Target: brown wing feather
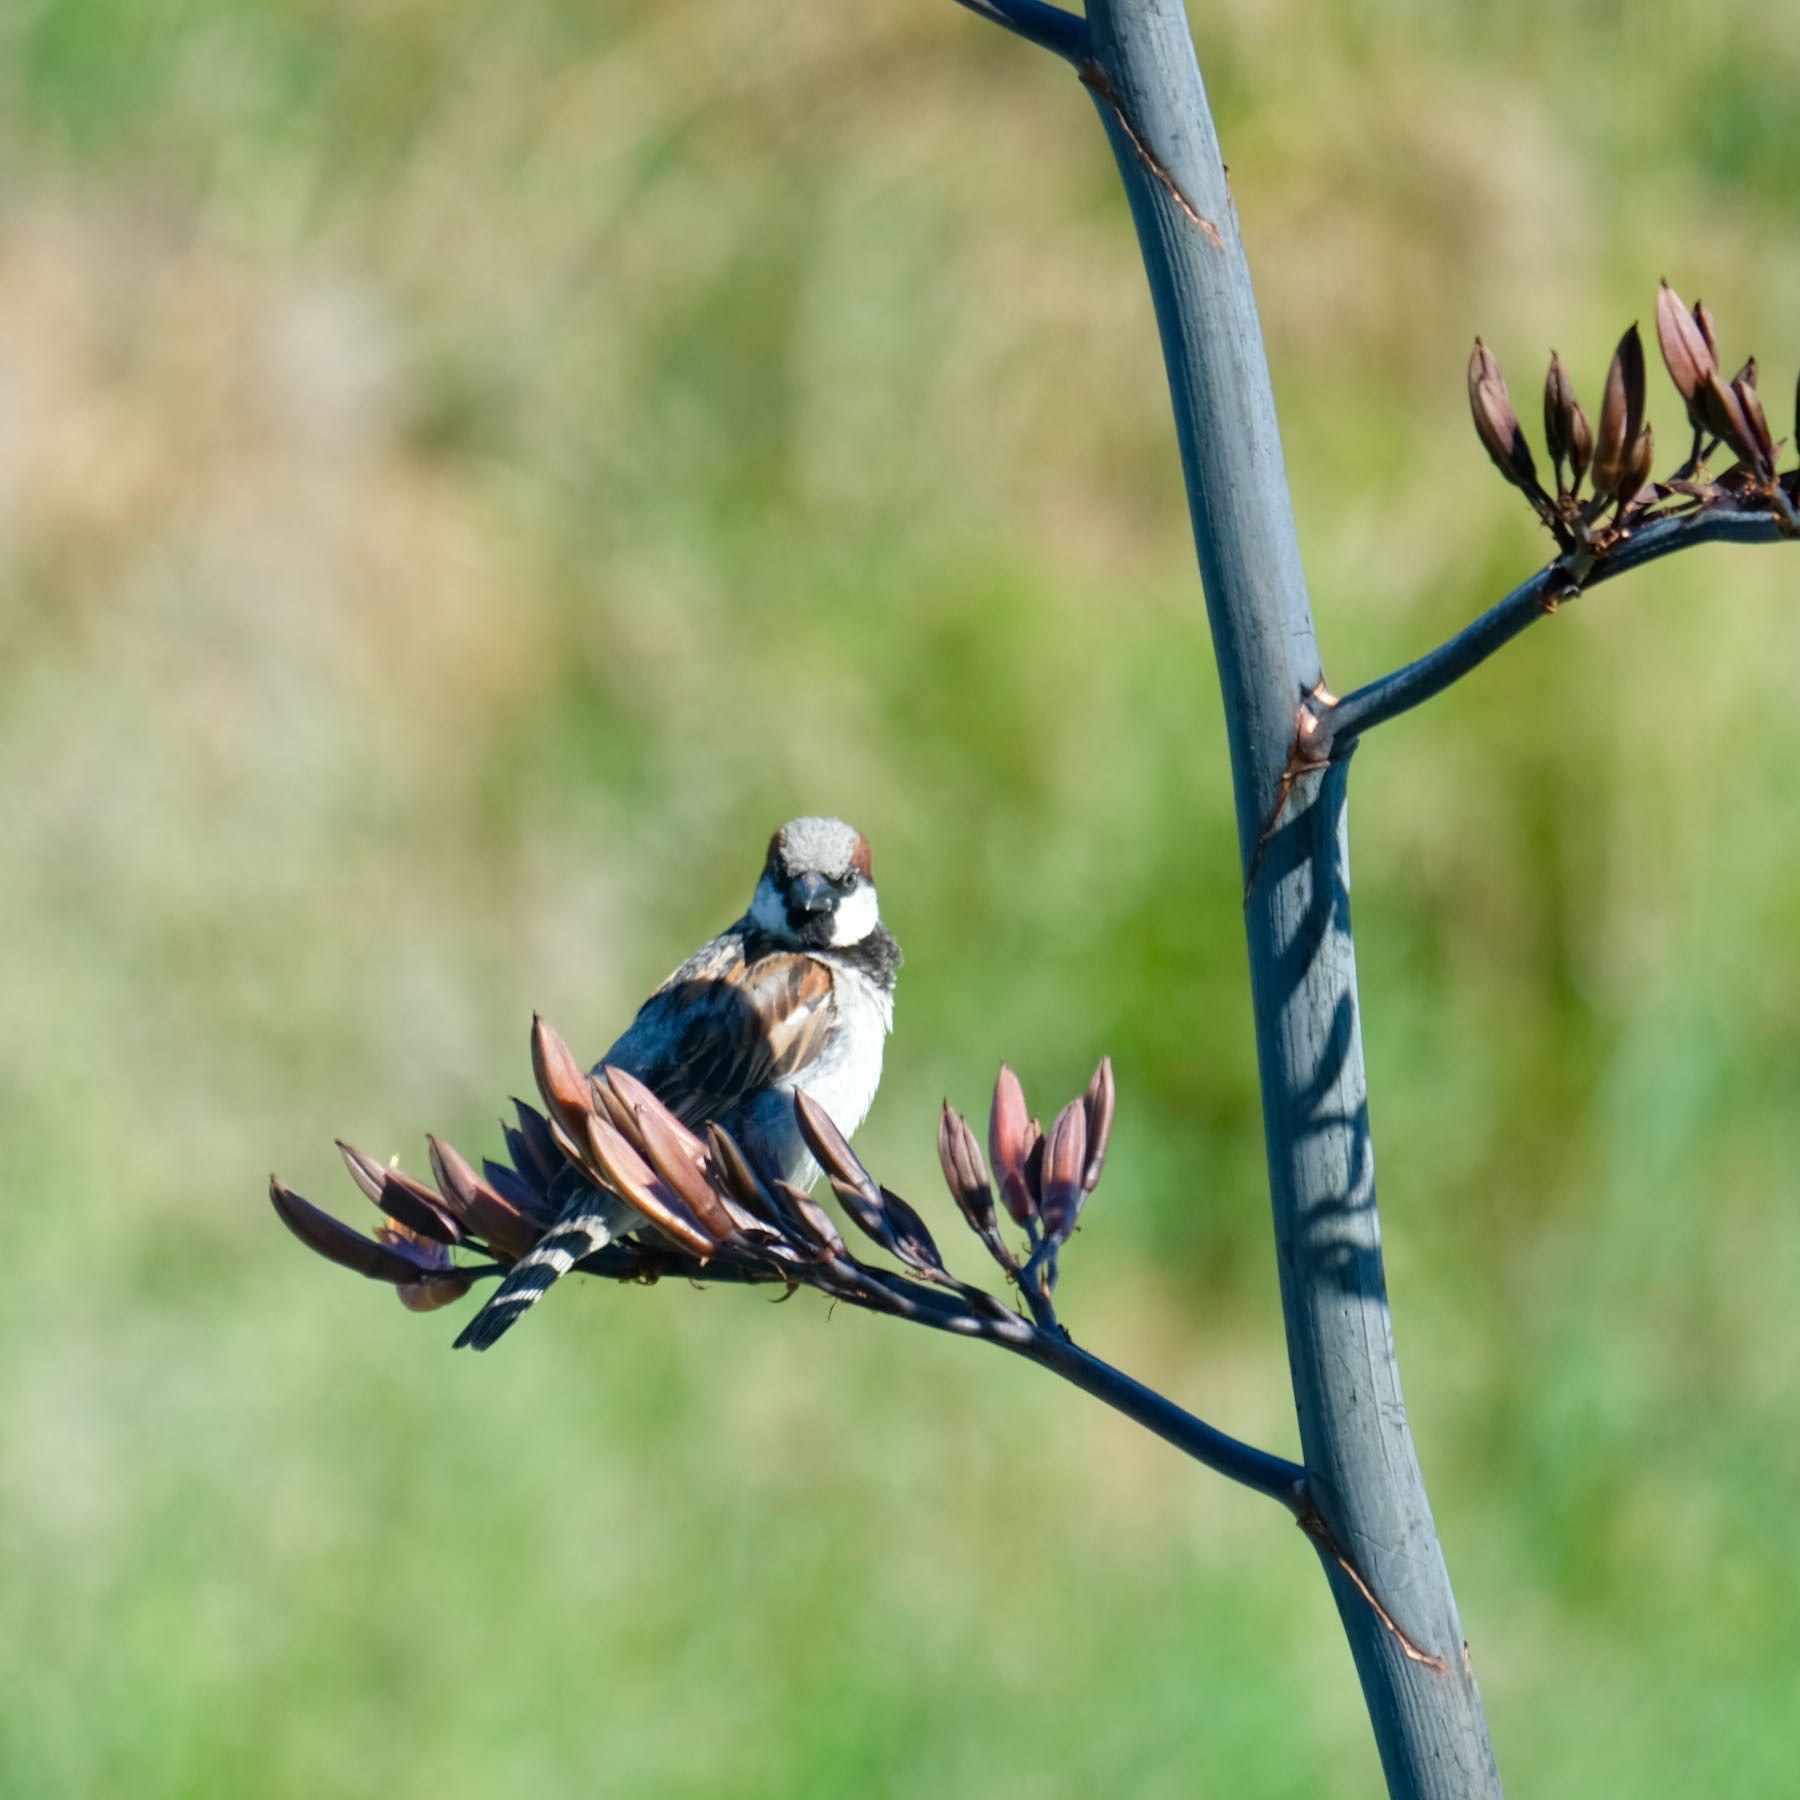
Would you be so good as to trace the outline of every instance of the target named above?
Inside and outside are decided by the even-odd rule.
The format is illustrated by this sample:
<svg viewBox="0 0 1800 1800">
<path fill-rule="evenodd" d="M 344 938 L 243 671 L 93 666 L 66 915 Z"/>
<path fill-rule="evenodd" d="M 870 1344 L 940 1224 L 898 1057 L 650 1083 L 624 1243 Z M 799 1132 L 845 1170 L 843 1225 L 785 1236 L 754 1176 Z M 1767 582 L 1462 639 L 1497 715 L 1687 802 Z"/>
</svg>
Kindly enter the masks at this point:
<svg viewBox="0 0 1800 1800">
<path fill-rule="evenodd" d="M 684 967 L 682 982 L 666 990 L 670 1000 L 691 1011 L 669 1066 L 654 1084 L 661 1098 L 690 1129 L 724 1117 L 746 1094 L 761 1089 L 807 1063 L 820 1050 L 834 1020 L 833 983 L 830 968 L 804 953 L 785 952 L 727 962 L 715 975 Z"/>
</svg>

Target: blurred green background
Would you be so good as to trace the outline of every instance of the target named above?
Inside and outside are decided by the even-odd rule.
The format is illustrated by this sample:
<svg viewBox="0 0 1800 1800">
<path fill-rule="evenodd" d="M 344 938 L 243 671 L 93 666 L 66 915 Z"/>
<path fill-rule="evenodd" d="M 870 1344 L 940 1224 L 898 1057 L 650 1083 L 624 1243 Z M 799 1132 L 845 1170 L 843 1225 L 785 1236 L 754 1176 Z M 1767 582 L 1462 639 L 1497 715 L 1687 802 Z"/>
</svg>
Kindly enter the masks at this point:
<svg viewBox="0 0 1800 1800">
<path fill-rule="evenodd" d="M 423 1166 L 423 1132 L 490 1149 L 538 1007 L 591 1057 L 670 964 L 743 905 L 771 827 L 796 810 L 842 811 L 872 838 L 886 911 L 908 952 L 886 1087 L 861 1141 L 884 1176 L 948 1225 L 930 1144 L 939 1097 L 977 1109 L 1003 1056 L 1048 1108 L 1112 1052 L 1123 1096 L 1111 1174 L 1067 1269 L 1065 1313 L 1083 1341 L 1237 1432 L 1291 1451 L 1218 703 L 1146 294 L 1103 138 L 1067 71 L 948 5 L 783 7 L 768 0 L 13 0 L 0 13 L 0 1145 L 10 1270 L 0 1314 L 0 1793 L 23 1796 L 894 1794 L 1372 1796 L 1376 1761 L 1325 1583 L 1285 1519 L 1022 1364 L 817 1303 L 678 1289 L 563 1291 L 493 1358 L 451 1357 L 458 1314 L 421 1319 L 299 1250 L 262 1200 L 267 1170 L 359 1219 L 332 1136 Z M 1791 1789 L 1800 1683 L 1799 1283 L 1800 853 L 1794 563 L 1721 548 L 1665 564 L 1575 606 L 1358 757 L 1353 814 L 1366 1030 L 1398 1342 L 1419 1445 L 1512 1792 L 1659 1795 Z M 1800 244 L 1790 188 L 1800 37 L 1764 7 L 1226 3 L 1198 28 L 1262 304 L 1329 678 L 1342 691 L 1443 636 L 1542 562 L 1546 546 L 1473 440 L 1461 368 L 1480 329 L 1529 412 L 1552 343 L 1592 405 L 1612 343 L 1666 275 L 1716 308 L 1729 361 L 1759 351 L 1778 431 L 1800 345 Z M 1676 446 L 1677 406 L 1658 369 L 1651 416 Z"/>
</svg>

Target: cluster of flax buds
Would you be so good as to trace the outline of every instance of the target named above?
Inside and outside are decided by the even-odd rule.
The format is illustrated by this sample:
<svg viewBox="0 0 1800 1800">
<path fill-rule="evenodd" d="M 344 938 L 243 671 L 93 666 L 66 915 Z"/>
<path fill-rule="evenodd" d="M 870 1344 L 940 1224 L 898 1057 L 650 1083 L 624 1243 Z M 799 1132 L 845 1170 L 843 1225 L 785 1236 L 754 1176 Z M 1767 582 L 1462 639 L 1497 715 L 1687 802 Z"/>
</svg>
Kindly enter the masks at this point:
<svg viewBox="0 0 1800 1800">
<path fill-rule="evenodd" d="M 1782 445 L 1773 439 L 1757 387 L 1757 364 L 1753 356 L 1728 381 L 1721 372 L 1714 321 L 1703 301 L 1689 310 L 1665 281 L 1657 301 L 1658 342 L 1666 365 L 1685 406 L 1694 437 L 1688 457 L 1667 479 L 1653 480 L 1655 438 L 1645 414 L 1645 356 L 1636 324 L 1621 338 L 1607 375 L 1597 427 L 1582 408 L 1558 357 L 1553 352 L 1543 392 L 1545 440 L 1557 492 L 1552 496 L 1542 483 L 1497 361 L 1482 339 L 1476 339 L 1467 374 L 1471 408 L 1478 436 L 1502 475 L 1525 494 L 1566 555 L 1602 555 L 1636 523 L 1700 508 L 1773 510 L 1789 528 L 1800 527 L 1794 505 L 1800 473 L 1778 476 L 1776 464 Z M 1735 460 L 1715 479 L 1707 478 L 1706 464 L 1722 447 Z"/>
<path fill-rule="evenodd" d="M 517 1125 L 503 1125 L 509 1161 L 485 1160 L 480 1172 L 448 1143 L 426 1139 L 435 1188 L 340 1142 L 352 1178 L 385 1217 L 370 1239 L 271 1178 L 271 1204 L 296 1237 L 328 1260 L 394 1287 L 411 1310 L 432 1310 L 465 1296 L 478 1279 L 503 1274 L 552 1228 L 566 1198 L 584 1185 L 616 1195 L 637 1211 L 642 1225 L 577 1264 L 581 1271 L 624 1281 L 766 1282 L 815 1287 L 835 1299 L 947 1330 L 1017 1344 L 1036 1330 L 1059 1330 L 1051 1301 L 1058 1258 L 1100 1177 L 1115 1107 L 1111 1061 L 1103 1060 L 1085 1094 L 1063 1107 L 1046 1134 L 1029 1114 L 1018 1078 L 1004 1066 L 996 1085 L 988 1138 L 1000 1198 L 968 1121 L 945 1104 L 938 1142 L 945 1178 L 962 1216 L 1022 1295 L 1030 1317 L 951 1274 L 918 1211 L 871 1176 L 822 1107 L 796 1093 L 798 1127 L 848 1219 L 892 1260 L 891 1266 L 853 1255 L 829 1214 L 804 1190 L 759 1168 L 716 1123 L 697 1136 L 640 1081 L 616 1067 L 587 1073 L 552 1028 L 535 1020 L 531 1057 L 544 1110 L 515 1100 Z M 1024 1234 L 1023 1259 L 1001 1233 L 999 1206 Z"/>
</svg>

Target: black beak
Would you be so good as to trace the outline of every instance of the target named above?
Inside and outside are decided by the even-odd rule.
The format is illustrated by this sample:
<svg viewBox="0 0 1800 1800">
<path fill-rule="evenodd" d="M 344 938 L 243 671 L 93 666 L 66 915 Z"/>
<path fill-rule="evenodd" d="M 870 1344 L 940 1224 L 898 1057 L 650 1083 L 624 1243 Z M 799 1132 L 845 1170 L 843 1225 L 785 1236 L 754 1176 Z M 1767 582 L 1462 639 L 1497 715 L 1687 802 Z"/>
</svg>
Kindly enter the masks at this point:
<svg viewBox="0 0 1800 1800">
<path fill-rule="evenodd" d="M 816 872 L 808 872 L 794 878 L 789 890 L 789 906 L 791 911 L 808 914 L 830 911 L 836 904 L 837 894 L 833 884 L 824 876 Z"/>
</svg>

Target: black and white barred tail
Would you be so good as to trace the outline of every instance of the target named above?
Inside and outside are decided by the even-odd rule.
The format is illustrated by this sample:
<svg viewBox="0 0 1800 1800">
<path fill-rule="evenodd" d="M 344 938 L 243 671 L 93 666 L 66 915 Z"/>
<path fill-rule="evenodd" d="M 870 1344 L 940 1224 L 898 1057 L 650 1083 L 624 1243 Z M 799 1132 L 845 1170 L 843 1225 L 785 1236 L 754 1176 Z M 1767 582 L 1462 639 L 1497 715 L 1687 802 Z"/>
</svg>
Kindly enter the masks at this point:
<svg viewBox="0 0 1800 1800">
<path fill-rule="evenodd" d="M 500 1286 L 456 1340 L 454 1348 L 471 1347 L 481 1352 L 495 1343 L 578 1261 L 607 1245 L 614 1236 L 618 1202 L 590 1190 L 577 1199 L 549 1232 L 509 1271 Z"/>
</svg>

